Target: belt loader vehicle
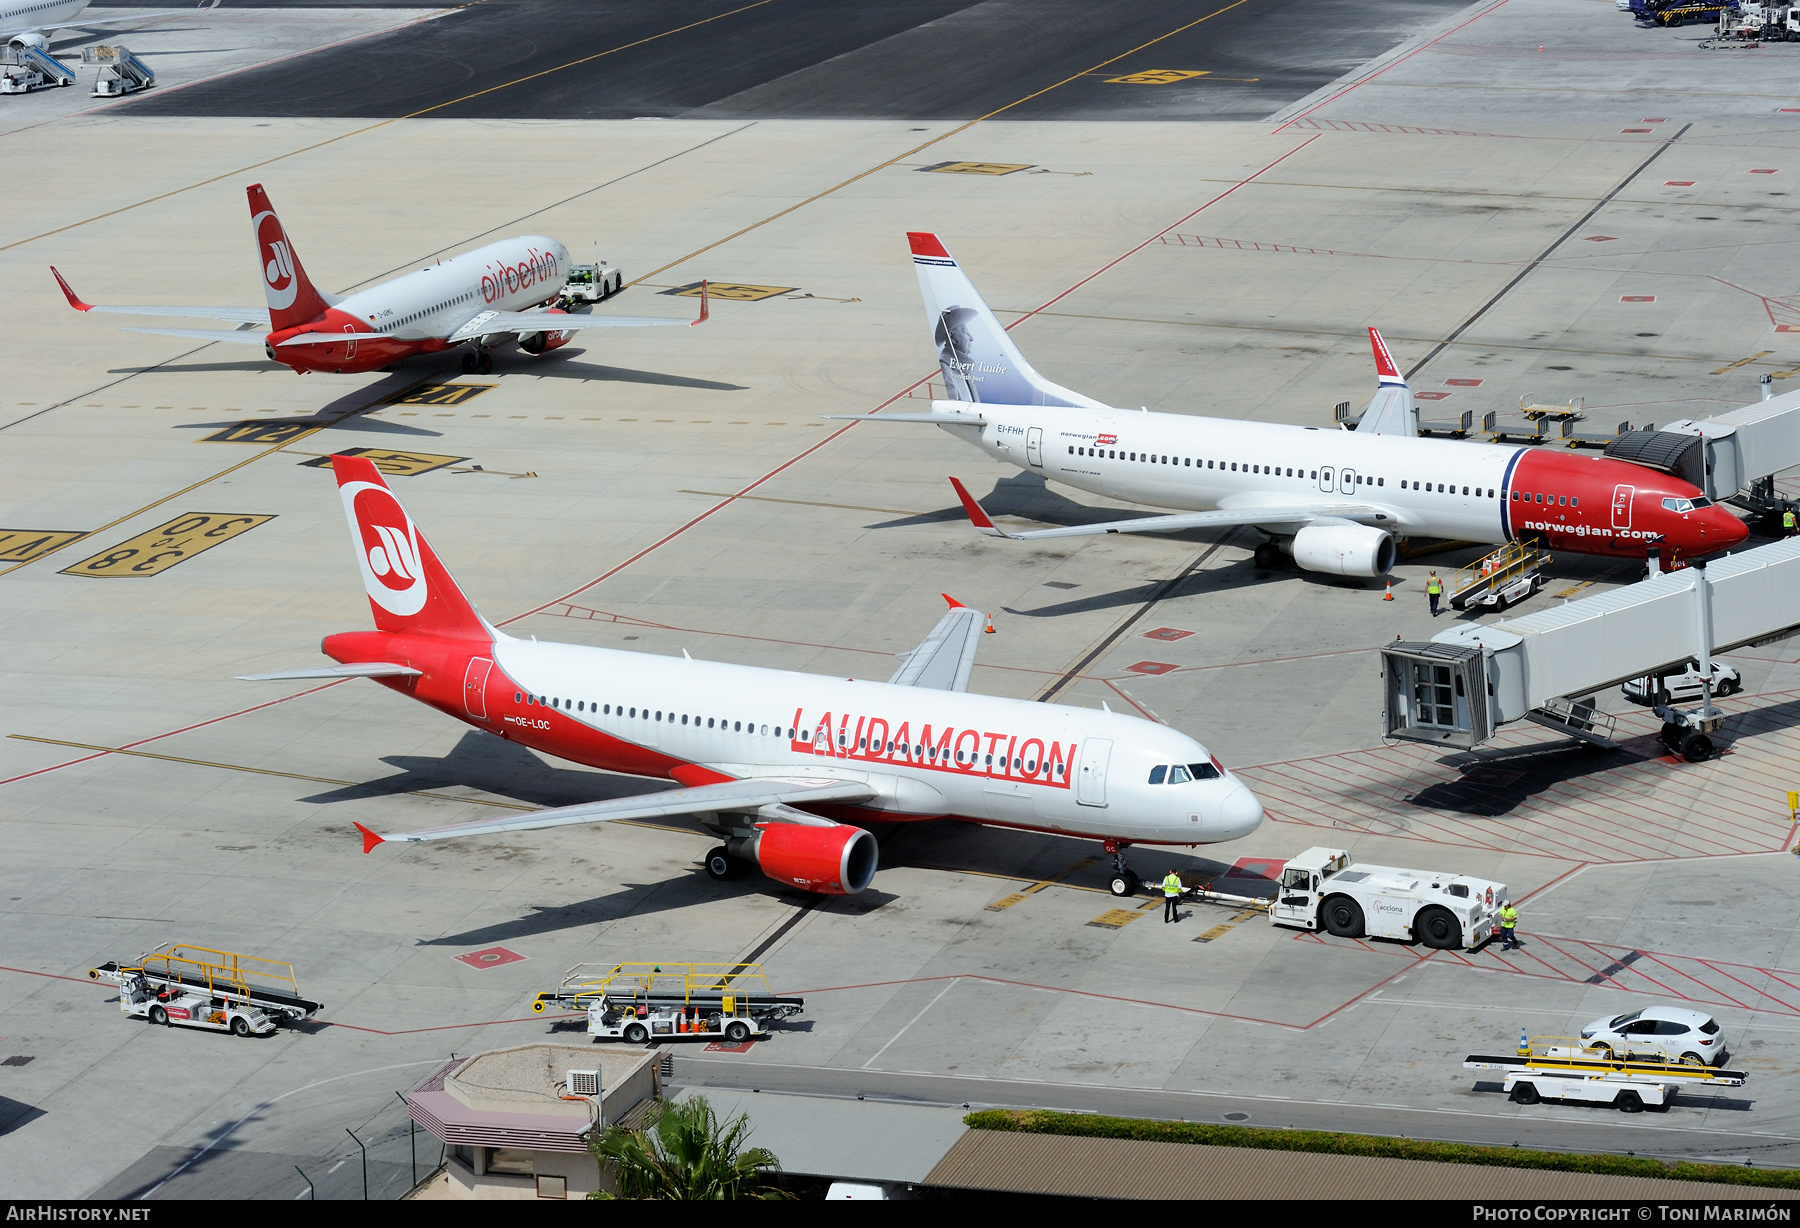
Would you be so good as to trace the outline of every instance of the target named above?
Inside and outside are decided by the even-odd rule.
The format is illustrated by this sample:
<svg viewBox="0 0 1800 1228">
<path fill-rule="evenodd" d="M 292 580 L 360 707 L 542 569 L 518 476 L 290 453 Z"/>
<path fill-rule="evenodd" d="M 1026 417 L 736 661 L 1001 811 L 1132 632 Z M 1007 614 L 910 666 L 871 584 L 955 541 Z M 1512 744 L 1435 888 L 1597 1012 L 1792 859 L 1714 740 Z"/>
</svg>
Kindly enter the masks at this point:
<svg viewBox="0 0 1800 1228">
<path fill-rule="evenodd" d="M 772 995 L 760 964 L 676 964 L 624 963 L 611 966 L 577 965 L 567 973 L 558 989 L 539 993 L 533 1000 L 532 1011 L 540 1013 L 550 1006 L 587 1014 L 587 1033 L 599 1039 L 621 1039 L 634 1046 L 665 1038 L 722 1039 L 739 1043 L 767 1034 L 768 1024 L 802 1013 L 804 998 Z"/>
<path fill-rule="evenodd" d="M 155 1024 L 232 1032 L 241 1037 L 270 1034 L 282 1023 L 297 1023 L 321 1011 L 323 1005 L 301 997 L 289 963 L 171 942 L 144 954 L 134 965 L 110 961 L 88 971 L 89 979 L 119 985 L 119 1009 L 129 1017 L 144 1018 Z"/>
<path fill-rule="evenodd" d="M 1341 938 L 1376 937 L 1418 941 L 1437 949 L 1473 949 L 1499 933 L 1499 910 L 1509 899 L 1506 884 L 1459 875 L 1352 863 L 1347 851 L 1313 847 L 1288 861 L 1279 876 L 1278 892 L 1270 907 L 1271 923 L 1312 931 L 1324 930 Z"/>
<path fill-rule="evenodd" d="M 1504 1072 L 1503 1089 L 1514 1103 L 1531 1104 L 1547 1101 L 1605 1104 L 1633 1114 L 1647 1108 L 1663 1112 L 1681 1089 L 1743 1086 L 1746 1073 L 1672 1061 L 1617 1057 L 1578 1038 L 1548 1037 L 1527 1038 L 1522 1031 L 1518 1051 L 1511 1056 L 1469 1055 L 1462 1064 L 1468 1069 Z"/>
</svg>

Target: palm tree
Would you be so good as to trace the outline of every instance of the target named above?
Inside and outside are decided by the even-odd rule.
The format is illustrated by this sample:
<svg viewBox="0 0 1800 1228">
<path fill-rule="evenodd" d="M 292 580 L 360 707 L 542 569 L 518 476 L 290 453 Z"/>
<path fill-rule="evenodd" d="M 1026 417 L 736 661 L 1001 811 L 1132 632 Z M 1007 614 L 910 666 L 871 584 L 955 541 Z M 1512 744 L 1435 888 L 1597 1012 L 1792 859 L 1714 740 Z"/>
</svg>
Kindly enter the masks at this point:
<svg viewBox="0 0 1800 1228">
<path fill-rule="evenodd" d="M 709 1102 L 700 1095 L 679 1103 L 658 1103 L 640 1131 L 611 1126 L 592 1139 L 590 1149 L 603 1168 L 611 1164 L 618 1194 L 595 1191 L 590 1198 L 690 1200 L 785 1197 L 766 1177 L 781 1170 L 778 1159 L 766 1148 L 739 1149 L 750 1128 L 746 1113 L 722 1125 Z"/>
</svg>

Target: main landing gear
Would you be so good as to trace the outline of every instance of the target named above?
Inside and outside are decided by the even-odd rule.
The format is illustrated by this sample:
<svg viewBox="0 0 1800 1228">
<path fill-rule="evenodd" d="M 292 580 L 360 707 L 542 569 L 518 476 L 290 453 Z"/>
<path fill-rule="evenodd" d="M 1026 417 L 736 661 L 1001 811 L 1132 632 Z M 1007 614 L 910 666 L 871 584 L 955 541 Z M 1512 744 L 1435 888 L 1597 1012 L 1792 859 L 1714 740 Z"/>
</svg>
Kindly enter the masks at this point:
<svg viewBox="0 0 1800 1228">
<path fill-rule="evenodd" d="M 461 367 L 464 374 L 491 374 L 493 369 L 493 361 L 490 353 L 485 350 L 470 350 L 463 353 L 461 361 Z"/>
<path fill-rule="evenodd" d="M 1112 857 L 1113 871 L 1109 885 L 1111 893 L 1116 897 L 1124 898 L 1136 894 L 1141 886 L 1141 880 L 1125 861 L 1124 850 L 1130 847 L 1129 843 L 1106 839 L 1103 843 L 1103 850 Z"/>
</svg>

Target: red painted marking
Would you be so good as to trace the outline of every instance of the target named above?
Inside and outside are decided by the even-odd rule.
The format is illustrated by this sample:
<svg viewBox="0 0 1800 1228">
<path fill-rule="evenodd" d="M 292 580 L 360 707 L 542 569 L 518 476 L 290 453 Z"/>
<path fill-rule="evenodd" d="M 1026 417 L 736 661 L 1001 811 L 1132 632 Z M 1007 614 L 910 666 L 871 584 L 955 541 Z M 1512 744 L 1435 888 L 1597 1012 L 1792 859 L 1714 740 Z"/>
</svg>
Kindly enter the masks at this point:
<svg viewBox="0 0 1800 1228">
<path fill-rule="evenodd" d="M 1584 241 L 1600 243 L 1617 240 L 1617 236 L 1599 235 L 1586 236 Z"/>
<path fill-rule="evenodd" d="M 1479 387 L 1484 382 L 1480 379 L 1448 379 L 1444 381 L 1446 386 L 1459 387 Z"/>
<path fill-rule="evenodd" d="M 1247 857 L 1238 860 L 1222 877 L 1227 878 L 1268 881 L 1275 881 L 1286 862 L 1281 859 L 1274 859 Z"/>
<path fill-rule="evenodd" d="M 1694 186 L 1695 181 L 1666 181 L 1664 186 Z"/>
<path fill-rule="evenodd" d="M 1415 393 L 1415 399 L 1420 400 L 1440 400 L 1448 398 L 1451 394 L 1446 392 L 1432 391 Z"/>
<path fill-rule="evenodd" d="M 724 1041 L 710 1043 L 703 1047 L 703 1052 L 716 1053 L 747 1053 L 752 1051 L 754 1047 L 754 1041 L 737 1042 Z"/>
<path fill-rule="evenodd" d="M 1626 295 L 1620 297 L 1620 303 L 1648 303 L 1656 301 L 1655 295 Z"/>
<path fill-rule="evenodd" d="M 1144 637 L 1162 641 L 1173 641 L 1188 637 L 1194 632 L 1168 627 L 1161 627 L 1144 633 Z"/>
<path fill-rule="evenodd" d="M 1779 108 L 1777 113 L 1800 113 L 1800 108 Z"/>
<path fill-rule="evenodd" d="M 1657 124 L 1667 122 L 1665 118 L 1646 118 L 1639 121 L 1640 123 Z"/>
<path fill-rule="evenodd" d="M 510 963 L 524 961 L 527 957 L 502 946 L 496 946 L 453 956 L 457 961 L 478 969 L 485 969 Z"/>
<path fill-rule="evenodd" d="M 1125 667 L 1132 672 L 1149 675 L 1162 675 L 1176 670 L 1178 666 L 1174 664 L 1150 661 L 1142 661 Z"/>
<path fill-rule="evenodd" d="M 1778 173 L 1777 169 L 1773 168 L 1760 168 L 1751 170 L 1747 173 L 1755 174 L 1768 175 Z"/>
<path fill-rule="evenodd" d="M 1800 326 L 1785 324 L 1776 326 L 1774 332 L 1783 333 L 1800 332 Z"/>
</svg>

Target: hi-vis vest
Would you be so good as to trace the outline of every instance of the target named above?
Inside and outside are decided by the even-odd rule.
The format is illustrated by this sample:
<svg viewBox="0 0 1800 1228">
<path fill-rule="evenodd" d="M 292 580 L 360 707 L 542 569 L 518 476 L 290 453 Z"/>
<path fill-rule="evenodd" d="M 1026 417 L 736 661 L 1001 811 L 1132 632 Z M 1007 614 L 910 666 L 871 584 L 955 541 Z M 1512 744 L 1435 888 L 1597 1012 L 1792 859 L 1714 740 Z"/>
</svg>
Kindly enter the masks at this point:
<svg viewBox="0 0 1800 1228">
<path fill-rule="evenodd" d="M 1519 913 L 1517 909 L 1509 905 L 1500 910 L 1500 918 L 1503 928 L 1515 928 Z"/>
<path fill-rule="evenodd" d="M 1437 577 L 1433 576 L 1428 581 L 1427 590 L 1428 594 L 1435 595 L 1440 595 L 1442 591 L 1442 586 L 1441 582 Z"/>
<path fill-rule="evenodd" d="M 1166 897 L 1175 897 L 1181 894 L 1182 887 L 1179 877 L 1173 873 L 1169 873 L 1163 882 L 1163 890 Z"/>
<path fill-rule="evenodd" d="M 1796 527 L 1796 515 L 1791 509 L 1783 512 L 1783 524 L 1785 528 L 1792 529 Z"/>
</svg>

